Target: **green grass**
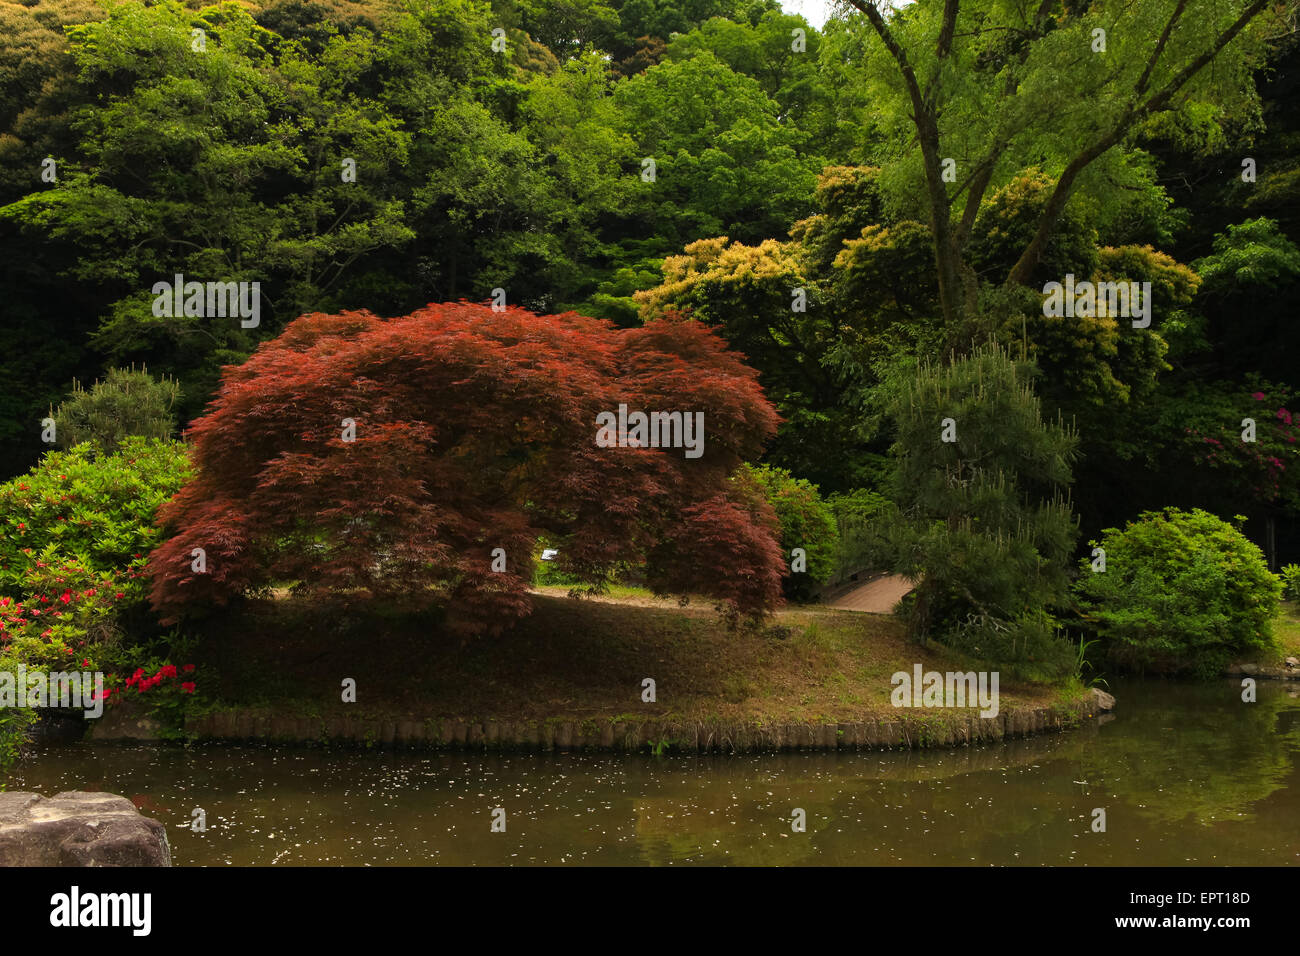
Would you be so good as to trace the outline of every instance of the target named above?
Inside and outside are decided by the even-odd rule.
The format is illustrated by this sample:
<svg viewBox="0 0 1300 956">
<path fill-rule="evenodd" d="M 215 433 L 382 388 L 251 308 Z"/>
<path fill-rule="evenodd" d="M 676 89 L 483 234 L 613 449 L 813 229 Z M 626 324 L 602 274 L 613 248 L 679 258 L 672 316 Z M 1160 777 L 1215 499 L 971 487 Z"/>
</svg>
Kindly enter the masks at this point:
<svg viewBox="0 0 1300 956">
<path fill-rule="evenodd" d="M 504 635 L 461 641 L 440 631 L 437 613 L 346 620 L 331 612 L 282 598 L 250 603 L 238 614 L 213 620 L 196 655 L 211 703 L 239 707 L 266 707 L 285 714 L 419 719 L 449 717 L 507 720 L 615 720 L 620 718 L 749 721 L 843 721 L 898 714 L 890 704 L 890 675 L 920 662 L 925 670 L 979 670 L 981 665 L 937 645 L 922 648 L 906 641 L 902 623 L 891 617 L 814 607 L 785 609 L 763 629 L 728 631 L 708 606 L 677 607 L 676 601 L 655 599 L 642 589 L 629 588 L 598 600 L 576 600 L 550 593 L 538 594 L 534 613 Z M 1058 697 L 1058 686 L 1003 683 L 1002 706 L 1049 703 Z M 349 677 L 357 680 L 357 704 L 341 703 L 341 681 Z M 657 702 L 641 703 L 641 681 L 648 676 L 656 681 Z"/>
<path fill-rule="evenodd" d="M 1276 658 L 1278 663 L 1287 656 L 1300 657 L 1300 605 L 1295 602 L 1283 602 L 1274 623 L 1274 635 L 1279 648 Z"/>
</svg>

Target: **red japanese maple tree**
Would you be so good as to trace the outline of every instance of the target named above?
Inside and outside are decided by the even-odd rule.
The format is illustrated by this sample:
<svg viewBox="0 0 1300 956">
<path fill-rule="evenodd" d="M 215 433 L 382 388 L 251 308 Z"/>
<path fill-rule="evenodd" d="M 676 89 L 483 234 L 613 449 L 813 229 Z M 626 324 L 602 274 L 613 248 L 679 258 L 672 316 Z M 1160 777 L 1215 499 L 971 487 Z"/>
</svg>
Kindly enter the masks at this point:
<svg viewBox="0 0 1300 956">
<path fill-rule="evenodd" d="M 250 588 L 294 581 L 307 594 L 423 601 L 446 597 L 455 622 L 466 630 L 496 630 L 529 612 L 534 550 L 541 535 L 558 547 L 560 568 L 594 585 L 623 564 L 645 562 L 650 581 L 660 590 L 708 594 L 735 612 L 763 612 L 779 604 L 783 566 L 772 509 L 734 474 L 739 462 L 757 456 L 779 422 L 753 371 L 706 326 L 672 317 L 630 330 L 574 313 L 549 316 L 460 302 L 427 307 L 410 315 L 386 320 L 365 312 L 301 316 L 241 366 L 226 368 L 218 397 L 189 430 L 197 476 L 160 512 L 168 536 L 149 558 L 153 604 L 170 623 L 191 608 L 221 603 Z M 597 415 L 617 412 L 621 404 L 632 410 L 704 414 L 702 454 L 689 458 L 680 447 L 601 447 Z"/>
</svg>

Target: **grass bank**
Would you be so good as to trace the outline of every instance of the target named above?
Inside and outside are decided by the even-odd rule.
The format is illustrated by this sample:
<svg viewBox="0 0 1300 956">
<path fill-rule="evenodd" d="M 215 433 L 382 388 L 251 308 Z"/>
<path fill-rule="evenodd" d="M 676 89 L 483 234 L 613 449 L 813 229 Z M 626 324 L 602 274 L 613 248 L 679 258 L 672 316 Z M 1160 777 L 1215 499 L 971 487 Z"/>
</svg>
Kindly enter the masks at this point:
<svg viewBox="0 0 1300 956">
<path fill-rule="evenodd" d="M 196 655 L 206 700 L 188 722 L 200 735 L 220 737 L 339 738 L 389 743 L 417 732 L 427 742 L 454 744 L 529 739 L 541 745 L 626 745 L 626 741 L 684 743 L 694 727 L 696 742 L 752 737 L 750 745 L 834 745 L 862 735 L 862 745 L 946 743 L 1045 729 L 1055 713 L 1065 724 L 1073 721 L 1087 695 L 1077 681 L 1054 685 L 1007 682 L 1000 685 L 1000 718 L 981 722 L 977 710 L 901 710 L 890 705 L 891 675 L 920 663 L 926 671 L 980 671 L 981 665 L 937 644 L 923 648 L 908 642 L 901 622 L 886 616 L 814 607 L 784 609 L 762 629 L 728 631 L 709 607 L 684 607 L 629 587 L 597 600 L 568 598 L 562 587 L 539 590 L 534 613 L 505 635 L 462 642 L 439 632 L 436 615 L 351 619 L 284 600 L 251 601 L 237 614 L 213 620 Z M 344 679 L 356 680 L 357 702 L 342 702 Z M 655 701 L 642 701 L 644 678 L 655 681 Z"/>
</svg>

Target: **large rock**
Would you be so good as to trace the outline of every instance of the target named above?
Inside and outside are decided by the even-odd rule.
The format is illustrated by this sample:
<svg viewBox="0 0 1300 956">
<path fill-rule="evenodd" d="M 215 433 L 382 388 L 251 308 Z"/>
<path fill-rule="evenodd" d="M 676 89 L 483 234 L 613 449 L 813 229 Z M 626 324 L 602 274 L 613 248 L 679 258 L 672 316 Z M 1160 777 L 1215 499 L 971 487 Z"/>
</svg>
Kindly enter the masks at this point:
<svg viewBox="0 0 1300 956">
<path fill-rule="evenodd" d="M 1114 696 L 1093 686 L 1091 692 L 1095 707 L 1100 711 L 1104 712 L 1111 711 L 1114 707 L 1116 702 Z"/>
<path fill-rule="evenodd" d="M 130 800 L 121 796 L 99 792 L 65 792 L 48 799 L 38 793 L 0 793 L 0 866 L 171 866 L 170 850 L 163 824 L 140 814 Z"/>
</svg>

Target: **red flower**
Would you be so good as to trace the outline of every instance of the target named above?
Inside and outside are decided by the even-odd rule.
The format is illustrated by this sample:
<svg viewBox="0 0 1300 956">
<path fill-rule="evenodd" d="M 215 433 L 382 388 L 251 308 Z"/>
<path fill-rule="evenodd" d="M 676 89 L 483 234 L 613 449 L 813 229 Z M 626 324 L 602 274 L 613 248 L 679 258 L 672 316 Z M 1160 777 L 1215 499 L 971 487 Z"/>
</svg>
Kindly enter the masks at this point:
<svg viewBox="0 0 1300 956">
<path fill-rule="evenodd" d="M 191 664 L 183 666 L 182 670 L 187 673 L 191 672 L 195 670 L 195 665 Z"/>
<path fill-rule="evenodd" d="M 196 686 L 194 682 L 183 682 L 182 687 L 183 691 L 191 694 L 195 692 Z"/>
<path fill-rule="evenodd" d="M 71 591 L 66 591 L 60 596 L 60 600 L 64 605 L 70 603 L 71 599 Z"/>
<path fill-rule="evenodd" d="M 157 678 L 166 677 L 177 677 L 177 668 L 173 665 L 168 664 L 162 667 L 156 676 Z"/>
</svg>

